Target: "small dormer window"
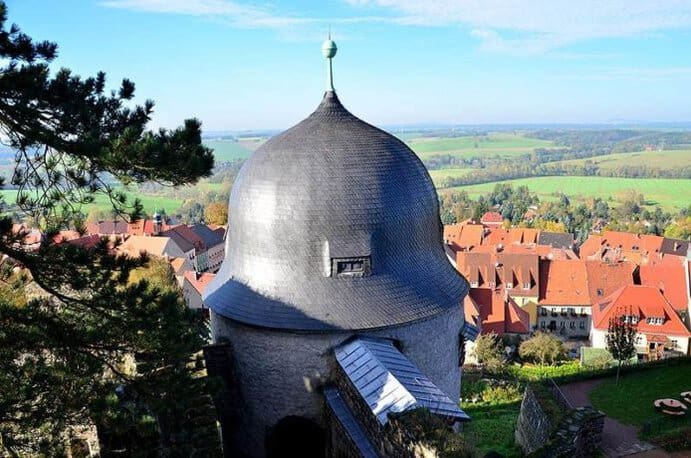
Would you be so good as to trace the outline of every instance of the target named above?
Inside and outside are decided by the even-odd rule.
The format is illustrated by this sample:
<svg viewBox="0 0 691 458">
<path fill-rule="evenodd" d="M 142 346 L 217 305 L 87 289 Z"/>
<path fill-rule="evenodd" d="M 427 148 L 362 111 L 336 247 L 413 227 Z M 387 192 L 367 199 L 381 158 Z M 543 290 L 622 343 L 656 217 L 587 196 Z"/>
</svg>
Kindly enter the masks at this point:
<svg viewBox="0 0 691 458">
<path fill-rule="evenodd" d="M 371 265 L 370 256 L 364 257 L 342 258 L 332 258 L 332 277 L 361 277 L 369 275 L 371 270 Z"/>
</svg>

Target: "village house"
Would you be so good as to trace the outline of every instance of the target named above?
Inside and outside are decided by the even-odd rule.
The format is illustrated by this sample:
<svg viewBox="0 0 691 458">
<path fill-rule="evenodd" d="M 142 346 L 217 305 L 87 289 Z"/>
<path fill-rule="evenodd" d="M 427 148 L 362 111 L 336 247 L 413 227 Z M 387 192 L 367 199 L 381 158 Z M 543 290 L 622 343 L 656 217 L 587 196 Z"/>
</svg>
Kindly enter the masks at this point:
<svg viewBox="0 0 691 458">
<path fill-rule="evenodd" d="M 207 286 L 215 276 L 215 274 L 209 273 L 199 273 L 192 271 L 188 271 L 183 274 L 183 278 L 184 278 L 182 287 L 183 297 L 188 308 L 195 310 L 198 310 L 205 314 L 208 314 L 208 310 L 204 305 L 202 298 L 203 295 Z"/>
<path fill-rule="evenodd" d="M 591 343 L 594 348 L 606 348 L 606 336 L 610 320 L 622 319 L 636 326 L 637 330 L 636 341 L 636 350 L 640 359 L 657 359 L 677 355 L 688 355 L 691 333 L 673 308 L 656 287 L 637 285 L 627 285 L 620 288 L 597 303 L 593 308 L 593 322 L 591 334 Z"/>
<path fill-rule="evenodd" d="M 542 331 L 548 331 L 556 333 L 565 338 L 588 338 L 590 331 L 591 302 L 587 282 L 587 274 L 585 263 L 578 260 L 540 260 L 540 283 L 541 287 L 538 305 L 537 328 Z"/>
<path fill-rule="evenodd" d="M 225 251 L 224 236 L 225 232 L 223 228 L 212 230 L 209 226 L 202 224 L 197 224 L 189 227 L 201 240 L 202 240 L 206 258 L 206 267 L 203 271 L 215 272 L 219 269 L 225 255 Z"/>
<path fill-rule="evenodd" d="M 115 249 L 118 252 L 133 257 L 139 257 L 142 252 L 146 253 L 150 255 L 165 258 L 189 257 L 190 252 L 185 252 L 171 237 L 131 236 Z"/>
</svg>

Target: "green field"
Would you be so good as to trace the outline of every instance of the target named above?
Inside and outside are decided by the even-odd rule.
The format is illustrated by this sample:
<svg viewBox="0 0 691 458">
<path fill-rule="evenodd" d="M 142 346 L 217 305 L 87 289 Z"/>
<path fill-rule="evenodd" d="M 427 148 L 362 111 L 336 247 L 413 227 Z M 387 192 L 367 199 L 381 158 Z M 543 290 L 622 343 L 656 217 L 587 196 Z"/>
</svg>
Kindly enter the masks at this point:
<svg viewBox="0 0 691 458">
<path fill-rule="evenodd" d="M 213 140 L 211 141 L 205 141 L 204 145 L 213 149 L 216 162 L 226 162 L 241 159 L 245 159 L 251 155 L 252 151 L 248 146 L 254 144 L 245 141 L 241 142 L 230 140 Z"/>
<path fill-rule="evenodd" d="M 449 168 L 447 169 L 443 169 L 429 170 L 430 175 L 434 182 L 437 187 L 441 185 L 446 178 L 456 178 L 465 176 L 473 172 L 476 169 L 464 168 Z"/>
<path fill-rule="evenodd" d="M 500 156 L 507 156 L 530 153 L 536 148 L 553 146 L 553 142 L 526 137 L 521 134 L 503 133 L 493 133 L 486 136 L 467 136 L 451 138 L 442 138 L 436 137 L 411 139 L 406 142 L 422 159 L 441 154 L 450 154 L 457 157 Z"/>
<path fill-rule="evenodd" d="M 620 194 L 630 190 L 642 193 L 647 200 L 649 205 L 659 205 L 667 210 L 680 209 L 691 204 L 691 180 L 683 179 L 641 178 L 581 177 L 560 176 L 556 177 L 536 177 L 448 188 L 455 191 L 465 191 L 474 198 L 492 191 L 497 183 L 509 183 L 515 186 L 525 185 L 542 199 L 547 200 L 553 199 L 556 193 L 563 193 L 570 197 L 577 198 L 584 198 L 600 197 L 606 199 L 610 197 L 614 199 Z"/>
<path fill-rule="evenodd" d="M 647 166 L 667 170 L 675 169 L 685 167 L 691 167 L 691 149 L 685 149 L 681 150 L 645 151 L 626 153 L 619 153 L 583 159 L 560 161 L 559 164 L 582 164 L 589 161 L 597 165 L 601 168 L 607 170 L 615 169 L 624 166 Z"/>
<path fill-rule="evenodd" d="M 128 194 L 128 202 L 137 197 L 141 200 L 144 207 L 144 211 L 150 215 L 156 211 L 164 210 L 169 214 L 174 214 L 177 209 L 182 205 L 183 200 L 164 196 L 143 194 L 132 192 Z M 93 209 L 108 211 L 113 207 L 105 195 L 97 195 L 93 204 L 86 205 L 83 212 L 87 213 Z M 11 204 L 16 201 L 17 190 L 2 190 L 0 193 L 4 198 L 6 203 Z"/>
</svg>

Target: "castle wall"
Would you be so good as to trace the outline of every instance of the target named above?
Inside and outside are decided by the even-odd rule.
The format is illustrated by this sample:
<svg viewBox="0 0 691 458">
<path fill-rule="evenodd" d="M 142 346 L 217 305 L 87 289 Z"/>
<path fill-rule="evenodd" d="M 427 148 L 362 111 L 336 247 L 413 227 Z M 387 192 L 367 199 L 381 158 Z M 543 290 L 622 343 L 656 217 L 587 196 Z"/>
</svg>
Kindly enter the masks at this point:
<svg viewBox="0 0 691 458">
<path fill-rule="evenodd" d="M 247 456 L 263 456 L 266 431 L 286 416 L 293 415 L 308 418 L 324 426 L 322 407 L 323 402 L 317 388 L 330 381 L 328 358 L 332 348 L 351 337 L 351 333 L 305 334 L 272 330 L 247 326 L 227 319 L 211 311 L 212 334 L 215 342 L 226 340 L 230 341 L 235 367 L 233 372 L 240 389 L 243 415 L 241 427 L 236 432 L 233 447 L 236 452 L 242 451 Z M 458 399 L 460 387 L 460 371 L 458 365 L 459 332 L 462 325 L 462 308 L 450 309 L 428 320 L 402 326 L 360 333 L 364 335 L 397 339 L 401 344 L 401 351 L 443 391 L 453 399 Z"/>
</svg>

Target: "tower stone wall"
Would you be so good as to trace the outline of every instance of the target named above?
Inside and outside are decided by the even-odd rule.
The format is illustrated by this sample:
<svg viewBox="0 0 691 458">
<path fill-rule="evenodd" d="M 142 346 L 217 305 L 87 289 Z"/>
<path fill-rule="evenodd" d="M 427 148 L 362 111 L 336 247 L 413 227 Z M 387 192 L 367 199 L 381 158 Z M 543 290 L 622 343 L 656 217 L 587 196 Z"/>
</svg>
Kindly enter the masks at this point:
<svg viewBox="0 0 691 458">
<path fill-rule="evenodd" d="M 324 427 L 320 387 L 331 380 L 328 361 L 333 348 L 356 334 L 349 332 L 321 333 L 300 333 L 247 326 L 221 316 L 211 311 L 212 332 L 215 341 L 229 341 L 235 366 L 233 371 L 239 385 L 241 407 L 243 414 L 240 427 L 236 430 L 232 448 L 249 456 L 265 456 L 264 446 L 267 432 L 282 419 L 288 416 L 305 417 Z M 401 351 L 424 373 L 452 399 L 458 399 L 460 386 L 460 371 L 458 365 L 458 338 L 463 319 L 460 306 L 427 320 L 396 327 L 358 333 L 357 335 L 390 338 L 399 342 Z"/>
</svg>

